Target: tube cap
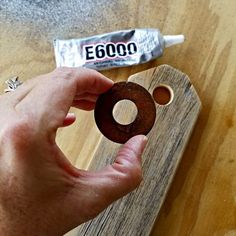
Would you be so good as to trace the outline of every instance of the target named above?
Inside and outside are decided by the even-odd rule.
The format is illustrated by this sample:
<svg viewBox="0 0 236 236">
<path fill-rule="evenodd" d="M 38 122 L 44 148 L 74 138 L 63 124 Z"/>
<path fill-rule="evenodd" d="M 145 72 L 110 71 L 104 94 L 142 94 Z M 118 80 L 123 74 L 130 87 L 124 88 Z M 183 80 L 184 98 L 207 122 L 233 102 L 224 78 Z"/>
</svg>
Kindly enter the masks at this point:
<svg viewBox="0 0 236 236">
<path fill-rule="evenodd" d="M 184 35 L 165 35 L 163 36 L 165 44 L 165 48 L 170 47 L 170 46 L 183 43 L 185 39 Z"/>
</svg>

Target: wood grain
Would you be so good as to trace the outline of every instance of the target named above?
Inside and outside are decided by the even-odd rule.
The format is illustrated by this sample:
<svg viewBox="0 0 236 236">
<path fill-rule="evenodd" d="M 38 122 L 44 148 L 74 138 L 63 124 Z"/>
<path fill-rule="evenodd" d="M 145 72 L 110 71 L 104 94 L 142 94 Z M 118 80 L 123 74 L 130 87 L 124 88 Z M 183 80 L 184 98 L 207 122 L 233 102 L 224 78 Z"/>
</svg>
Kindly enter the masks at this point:
<svg viewBox="0 0 236 236">
<path fill-rule="evenodd" d="M 236 24 L 236 7 L 235 0 L 220 1 L 216 0 L 142 0 L 115 0 L 111 1 L 99 0 L 76 1 L 76 0 L 53 1 L 40 0 L 36 1 L 24 0 L 5 0 L 0 2 L 0 90 L 3 91 L 5 79 L 18 74 L 23 81 L 40 74 L 49 72 L 55 68 L 54 57 L 52 43 L 53 38 L 85 37 L 91 35 L 128 28 L 134 28 L 149 27 L 158 28 L 165 34 L 176 34 L 183 33 L 186 37 L 186 42 L 166 50 L 162 58 L 143 65 L 102 72 L 115 81 L 125 80 L 132 74 L 163 64 L 169 64 L 188 74 L 201 99 L 203 106 L 195 129 L 177 171 L 166 199 L 161 209 L 151 236 L 183 236 L 187 235 L 196 236 L 230 236 L 236 234 L 236 147 L 235 143 L 236 137 L 235 125 L 236 121 L 236 78 L 236 36 L 235 32 Z M 78 168 L 87 168 L 94 153 L 101 136 L 95 125 L 92 112 L 75 111 L 78 121 L 70 127 L 60 130 L 57 137 L 58 143 L 63 151 Z"/>
<path fill-rule="evenodd" d="M 134 192 L 113 204 L 95 219 L 82 226 L 77 233 L 77 235 L 118 236 L 140 236 L 148 236 L 151 231 L 157 215 L 163 202 L 172 180 L 181 157 L 199 113 L 201 105 L 200 101 L 190 81 L 186 75 L 167 65 L 151 69 L 131 76 L 128 80 L 139 84 L 143 86 L 152 94 L 155 88 L 161 85 L 170 87 L 173 92 L 173 98 L 168 105 L 162 106 L 156 103 L 156 118 L 154 126 L 148 136 L 149 141 L 145 151 L 142 157 L 143 167 L 143 176 L 144 180 L 139 188 Z M 89 169 L 98 170 L 113 162 L 120 145 L 112 142 L 104 137 L 98 147 Z M 123 104 L 116 113 L 122 112 L 124 116 L 131 111 Z"/>
</svg>

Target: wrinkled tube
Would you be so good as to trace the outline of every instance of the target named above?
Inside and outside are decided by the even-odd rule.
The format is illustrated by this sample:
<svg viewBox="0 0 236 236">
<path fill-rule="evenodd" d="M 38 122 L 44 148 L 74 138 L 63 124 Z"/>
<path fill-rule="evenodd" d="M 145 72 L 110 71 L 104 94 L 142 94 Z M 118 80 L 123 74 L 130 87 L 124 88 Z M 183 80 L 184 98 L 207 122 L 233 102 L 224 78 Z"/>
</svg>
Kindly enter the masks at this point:
<svg viewBox="0 0 236 236">
<path fill-rule="evenodd" d="M 81 66 L 97 70 L 99 71 L 108 69 L 142 64 L 157 58 L 163 55 L 164 48 L 177 44 L 184 43 L 184 35 L 162 35 L 158 29 L 133 29 L 131 30 L 126 30 L 103 34 L 86 38 L 78 39 L 61 40 L 59 39 L 54 40 L 54 47 L 56 63 L 57 67 L 77 67 Z"/>
</svg>

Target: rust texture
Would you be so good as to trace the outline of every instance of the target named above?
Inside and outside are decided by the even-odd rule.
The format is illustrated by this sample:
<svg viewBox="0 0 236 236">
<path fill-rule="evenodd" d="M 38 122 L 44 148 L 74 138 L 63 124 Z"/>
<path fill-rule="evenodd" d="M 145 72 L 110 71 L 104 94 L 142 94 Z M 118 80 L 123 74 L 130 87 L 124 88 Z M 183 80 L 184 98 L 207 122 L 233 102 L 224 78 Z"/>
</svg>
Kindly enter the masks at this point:
<svg viewBox="0 0 236 236">
<path fill-rule="evenodd" d="M 129 82 L 118 82 L 120 83 L 115 83 L 113 87 L 104 94 L 100 95 L 96 103 L 95 110 L 95 120 L 98 127 L 102 134 L 112 141 L 119 143 L 125 143 L 129 139 L 134 136 L 140 134 L 146 135 L 150 131 L 154 124 L 156 116 L 156 109 L 155 104 L 150 93 L 146 89 L 139 85 L 135 83 Z M 135 103 L 138 111 L 137 115 L 134 121 L 127 125 L 123 125 L 116 122 L 113 116 L 112 112 L 115 105 L 118 101 L 127 99 Z"/>
</svg>

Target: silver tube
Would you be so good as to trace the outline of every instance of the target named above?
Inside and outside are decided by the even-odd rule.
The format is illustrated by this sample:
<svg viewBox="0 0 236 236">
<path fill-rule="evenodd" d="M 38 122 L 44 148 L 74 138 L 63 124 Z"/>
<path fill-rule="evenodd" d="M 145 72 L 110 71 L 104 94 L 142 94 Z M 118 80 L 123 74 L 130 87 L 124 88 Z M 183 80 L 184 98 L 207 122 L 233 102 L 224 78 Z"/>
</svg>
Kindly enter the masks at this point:
<svg viewBox="0 0 236 236">
<path fill-rule="evenodd" d="M 82 66 L 98 70 L 104 70 L 114 68 L 130 66 L 144 63 L 159 57 L 163 54 L 164 48 L 180 43 L 184 41 L 184 35 L 163 36 L 158 29 L 133 29 L 131 30 L 126 30 L 103 34 L 86 38 L 80 39 L 59 40 L 59 39 L 54 40 L 54 47 L 56 63 L 57 67 L 67 66 L 68 67 L 77 67 Z"/>
</svg>

